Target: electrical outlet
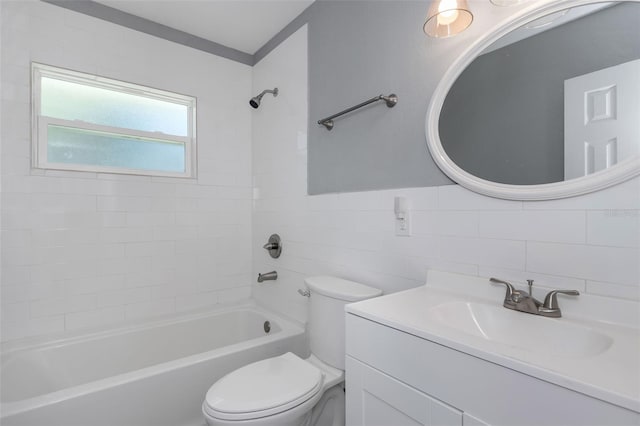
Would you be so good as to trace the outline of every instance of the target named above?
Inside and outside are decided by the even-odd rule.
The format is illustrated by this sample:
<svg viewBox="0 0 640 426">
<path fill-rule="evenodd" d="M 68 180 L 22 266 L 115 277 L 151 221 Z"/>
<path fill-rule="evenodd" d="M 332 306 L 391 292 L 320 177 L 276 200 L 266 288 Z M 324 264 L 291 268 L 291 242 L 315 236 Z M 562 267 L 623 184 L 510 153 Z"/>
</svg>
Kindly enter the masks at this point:
<svg viewBox="0 0 640 426">
<path fill-rule="evenodd" d="M 395 218 L 395 236 L 411 236 L 411 216 L 408 212 L 403 215 L 403 218 Z"/>
</svg>

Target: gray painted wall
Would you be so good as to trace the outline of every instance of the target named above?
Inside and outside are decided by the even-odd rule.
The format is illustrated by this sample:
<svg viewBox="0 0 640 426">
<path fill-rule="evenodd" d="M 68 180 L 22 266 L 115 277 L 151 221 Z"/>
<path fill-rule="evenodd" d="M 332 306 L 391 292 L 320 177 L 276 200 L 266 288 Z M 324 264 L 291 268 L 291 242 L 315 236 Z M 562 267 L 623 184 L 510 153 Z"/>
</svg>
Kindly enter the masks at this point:
<svg viewBox="0 0 640 426">
<path fill-rule="evenodd" d="M 428 3 L 404 1 L 319 1 L 308 9 L 310 74 L 308 189 L 310 194 L 406 187 L 433 186 L 452 183 L 433 163 L 426 147 L 424 128 L 425 114 L 432 91 L 445 71 L 464 47 L 503 18 L 516 11 L 519 7 L 497 8 L 486 2 L 470 2 L 476 19 L 467 31 L 453 38 L 440 40 L 426 37 L 421 30 Z M 537 167 L 517 167 L 518 183 L 529 184 L 558 178 L 563 157 L 556 148 L 539 142 L 556 139 L 563 133 L 562 116 L 563 101 L 562 86 L 552 86 L 540 91 L 541 80 L 553 78 L 549 72 L 552 64 L 561 68 L 564 75 L 581 75 L 613 61 L 585 54 L 597 49 L 613 56 L 622 54 L 617 63 L 625 62 L 626 57 L 638 57 L 638 5 L 612 7 L 610 14 L 625 15 L 627 6 L 636 8 L 626 19 L 633 21 L 626 26 L 610 25 L 609 20 L 591 19 L 591 26 L 571 44 L 569 39 L 552 56 L 546 56 L 542 47 L 555 43 L 548 40 L 563 29 L 554 30 L 536 40 L 519 42 L 535 44 L 536 54 L 518 62 L 521 68 L 534 70 L 535 79 L 524 78 L 512 84 L 528 93 L 531 109 L 538 111 L 537 130 L 524 133 L 522 124 L 510 116 L 523 105 L 497 101 L 480 109 L 484 114 L 509 117 L 506 127 L 496 132 L 507 132 L 510 139 L 527 137 L 525 145 L 515 150 L 522 155 L 520 160 L 510 160 L 518 165 L 531 158 Z M 380 93 L 398 93 L 400 103 L 391 110 L 380 104 L 335 121 L 335 129 L 329 132 L 316 124 L 317 120 Z M 513 146 L 501 147 L 476 144 L 464 149 L 466 157 L 484 156 L 488 167 L 477 172 L 490 179 L 500 178 L 482 171 L 498 169 L 506 160 L 498 158 L 498 165 L 487 160 L 497 151 L 513 151 Z M 515 73 L 508 69 L 492 69 L 475 78 L 487 91 L 475 99 L 479 102 L 492 97 L 504 79 L 502 73 Z M 453 139 L 477 141 L 479 135 L 465 130 L 464 116 L 452 117 L 453 126 L 459 133 L 453 135 Z M 490 130 L 481 137 L 491 141 L 500 140 Z M 620 40 L 613 45 L 601 35 Z M 543 147 L 538 152 L 529 151 L 534 146 Z"/>
<path fill-rule="evenodd" d="M 640 58 L 640 4 L 621 4 L 563 25 L 479 57 L 462 73 L 452 88 L 443 106 L 439 130 L 446 152 L 459 166 L 477 176 L 496 182 L 516 184 L 536 184 L 562 181 L 564 176 L 564 80 L 570 78 Z"/>
<path fill-rule="evenodd" d="M 428 3 L 421 1 L 318 1 L 309 10 L 309 97 L 308 190 L 310 194 L 392 188 L 443 185 L 451 182 L 432 161 L 426 146 L 424 124 L 429 98 L 447 61 L 438 61 L 444 55 L 450 56 L 444 47 L 453 43 L 440 43 L 423 35 L 422 26 Z M 336 120 L 334 130 L 328 131 L 316 121 L 377 95 L 395 93 L 399 96 L 399 103 L 391 110 L 381 102 Z"/>
</svg>

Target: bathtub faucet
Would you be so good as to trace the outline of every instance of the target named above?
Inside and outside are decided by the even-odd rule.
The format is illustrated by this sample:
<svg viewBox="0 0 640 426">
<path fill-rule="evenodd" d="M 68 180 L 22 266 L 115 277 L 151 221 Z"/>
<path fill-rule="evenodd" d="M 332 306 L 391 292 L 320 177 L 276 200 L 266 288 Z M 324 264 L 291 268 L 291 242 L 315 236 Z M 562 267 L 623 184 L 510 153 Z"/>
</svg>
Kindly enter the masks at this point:
<svg viewBox="0 0 640 426">
<path fill-rule="evenodd" d="M 277 280 L 278 275 L 276 271 L 272 271 L 263 274 L 261 273 L 258 274 L 257 282 L 261 283 L 268 280 Z"/>
</svg>

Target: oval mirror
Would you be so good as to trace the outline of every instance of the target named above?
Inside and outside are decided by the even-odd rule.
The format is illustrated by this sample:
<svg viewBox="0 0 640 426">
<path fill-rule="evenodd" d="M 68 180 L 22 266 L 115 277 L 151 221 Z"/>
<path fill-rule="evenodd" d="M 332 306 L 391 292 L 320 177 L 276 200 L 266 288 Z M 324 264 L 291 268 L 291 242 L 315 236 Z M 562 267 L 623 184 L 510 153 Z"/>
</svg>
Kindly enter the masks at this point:
<svg viewBox="0 0 640 426">
<path fill-rule="evenodd" d="M 473 44 L 457 59 L 436 88 L 427 113 L 426 130 L 429 149 L 438 166 L 456 182 L 472 190 L 494 197 L 524 200 L 539 200 L 575 196 L 610 186 L 640 174 L 640 5 L 638 1 L 595 2 L 591 0 L 552 0 L 527 8 Z"/>
</svg>

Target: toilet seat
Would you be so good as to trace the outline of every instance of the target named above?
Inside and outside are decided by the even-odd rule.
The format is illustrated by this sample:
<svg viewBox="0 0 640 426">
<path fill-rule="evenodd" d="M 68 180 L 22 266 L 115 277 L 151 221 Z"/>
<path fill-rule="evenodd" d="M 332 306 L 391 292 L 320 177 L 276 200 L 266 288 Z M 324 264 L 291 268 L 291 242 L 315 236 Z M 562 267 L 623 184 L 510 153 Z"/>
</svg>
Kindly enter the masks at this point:
<svg viewBox="0 0 640 426">
<path fill-rule="evenodd" d="M 280 356 L 267 359 L 250 364 L 228 374 L 214 384 L 207 393 L 203 408 L 206 414 L 212 417 L 224 420 L 248 420 L 275 415 L 284 412 L 304 403 L 320 393 L 324 383 L 324 373 L 317 367 L 290 352 Z"/>
</svg>

